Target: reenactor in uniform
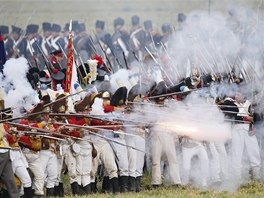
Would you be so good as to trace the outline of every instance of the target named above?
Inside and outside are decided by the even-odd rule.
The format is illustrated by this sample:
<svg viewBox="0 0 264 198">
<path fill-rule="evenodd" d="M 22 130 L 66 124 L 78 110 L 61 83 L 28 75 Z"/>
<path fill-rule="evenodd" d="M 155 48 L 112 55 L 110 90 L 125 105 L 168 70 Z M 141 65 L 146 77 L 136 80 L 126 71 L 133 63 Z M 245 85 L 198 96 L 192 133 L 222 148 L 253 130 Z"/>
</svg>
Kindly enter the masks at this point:
<svg viewBox="0 0 264 198">
<path fill-rule="evenodd" d="M 178 31 L 182 30 L 186 23 L 186 15 L 183 13 L 179 13 L 177 18 L 178 26 Z"/>
<path fill-rule="evenodd" d="M 148 21 L 144 21 L 144 27 L 146 34 L 146 39 L 145 43 L 146 43 L 145 45 L 147 46 L 149 50 L 155 52 L 156 54 L 156 49 L 160 44 L 160 40 L 161 42 L 162 37 L 158 32 L 153 29 L 152 21 L 150 20 L 146 20 Z"/>
<path fill-rule="evenodd" d="M 19 142 L 19 143 L 28 163 L 29 169 L 32 173 L 34 177 L 33 178 L 33 184 L 32 188 L 34 189 L 34 194 L 37 195 L 44 195 L 44 182 L 45 176 L 40 157 L 39 152 L 40 151 L 42 146 L 41 143 L 41 137 L 40 137 L 36 135 L 25 135 L 20 137 Z M 28 120 L 21 120 L 19 124 L 28 125 L 32 127 L 40 128 L 42 127 L 42 123 L 37 123 L 36 119 L 39 119 L 39 114 L 32 116 L 28 116 Z M 31 113 L 38 112 L 42 109 L 43 105 L 39 103 L 29 112 Z M 19 128 L 16 129 L 21 130 L 25 130 L 22 128 L 17 127 Z"/>
<path fill-rule="evenodd" d="M 42 23 L 43 35 L 43 39 L 41 45 L 41 47 L 46 56 L 48 56 L 52 51 L 51 47 L 52 33 L 51 24 L 47 22 L 43 22 L 45 23 Z"/>
<path fill-rule="evenodd" d="M 61 26 L 57 24 L 53 24 L 51 28 L 52 34 L 51 45 L 51 49 L 52 51 L 61 50 L 65 48 L 65 44 L 64 40 L 60 35 L 61 30 Z"/>
<path fill-rule="evenodd" d="M 25 56 L 26 51 L 26 47 L 27 43 L 24 41 L 27 41 L 23 39 L 22 30 L 21 28 L 14 26 L 12 26 L 12 29 L 11 36 L 14 42 L 14 44 L 13 48 L 14 52 L 13 57 L 17 58 L 21 56 Z"/>
<path fill-rule="evenodd" d="M 130 32 L 130 37 L 129 41 L 130 53 L 129 60 L 131 63 L 134 59 L 135 61 L 135 55 L 139 61 L 142 61 L 145 51 L 146 41 L 146 33 L 139 23 L 140 23 L 140 18 L 136 15 L 135 15 L 131 17 L 132 28 Z"/>
<path fill-rule="evenodd" d="M 27 43 L 26 52 L 25 58 L 27 59 L 31 67 L 39 67 L 38 58 L 39 50 L 38 52 L 37 44 L 41 45 L 39 44 L 37 39 L 38 35 L 38 32 L 39 26 L 34 24 L 31 24 L 27 26 L 26 31 L 26 36 L 25 41 L 21 41 Z"/>
<path fill-rule="evenodd" d="M 97 20 L 95 25 L 95 29 L 96 33 L 94 43 L 99 56 L 104 57 L 104 53 L 99 45 L 99 41 L 103 49 L 106 53 L 107 55 L 111 57 L 112 55 L 111 50 L 113 50 L 112 41 L 111 35 L 104 30 L 105 24 L 105 22 L 100 20 Z"/>
<path fill-rule="evenodd" d="M 9 36 L 9 27 L 7 26 L 2 26 L 4 25 L 0 26 L 0 32 L 1 32 L 5 47 L 6 53 L 6 58 L 9 59 L 13 56 L 14 52 L 13 47 L 14 43 L 12 39 Z"/>
<path fill-rule="evenodd" d="M 125 31 L 122 29 L 124 25 L 124 19 L 123 19 L 119 17 L 114 20 L 114 27 L 115 31 L 113 35 L 112 36 L 113 50 L 114 60 L 115 58 L 114 67 L 114 71 L 116 71 L 121 68 L 126 68 L 126 63 L 125 59 L 127 59 L 129 54 L 128 42 L 129 40 L 129 34 Z"/>
<path fill-rule="evenodd" d="M 93 44 L 91 40 L 91 36 L 86 33 L 86 28 L 84 23 L 80 23 L 79 26 L 79 33 L 78 38 L 79 36 L 78 42 L 74 46 L 76 50 L 80 55 L 81 59 L 84 61 L 88 60 L 92 55 L 94 53 L 92 48 Z M 82 64 L 79 61 L 78 65 Z M 79 60 L 78 58 L 77 60 Z"/>
<path fill-rule="evenodd" d="M 166 23 L 162 25 L 162 34 L 163 32 L 162 38 L 160 42 L 164 44 L 163 45 L 168 49 L 169 41 L 172 31 L 171 26 L 167 23 Z"/>
<path fill-rule="evenodd" d="M 2 123 L 0 125 L 0 172 L 1 180 L 4 184 L 8 193 L 3 195 L 4 197 L 17 198 L 19 197 L 19 193 L 16 184 L 14 174 L 12 168 L 10 157 L 10 152 L 8 148 L 4 148 L 9 146 L 8 142 L 5 137 L 6 133 L 5 125 Z M 0 109 L 1 113 L 5 108 L 4 104 L 4 100 L 2 92 L 0 94 Z M 2 114 L 0 118 L 2 121 Z"/>
</svg>

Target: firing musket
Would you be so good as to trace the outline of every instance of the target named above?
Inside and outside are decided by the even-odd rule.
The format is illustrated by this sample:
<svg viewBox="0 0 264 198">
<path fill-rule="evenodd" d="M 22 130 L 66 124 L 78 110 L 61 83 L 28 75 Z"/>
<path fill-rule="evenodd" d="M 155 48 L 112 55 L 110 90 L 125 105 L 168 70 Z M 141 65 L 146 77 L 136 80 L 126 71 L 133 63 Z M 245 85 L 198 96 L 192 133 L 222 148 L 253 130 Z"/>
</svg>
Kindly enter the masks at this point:
<svg viewBox="0 0 264 198">
<path fill-rule="evenodd" d="M 87 126 L 82 126 L 73 124 L 69 124 L 61 123 L 65 126 L 80 128 L 85 128 L 90 130 L 88 132 L 91 134 L 104 139 L 108 141 L 113 142 L 120 145 L 125 146 L 129 148 L 131 148 L 137 151 L 139 151 L 144 153 L 146 152 L 135 147 L 127 145 L 113 139 L 97 133 L 91 131 L 91 127 Z M 109 130 L 105 129 L 107 130 L 105 131 L 111 131 Z M 100 130 L 102 130 L 101 128 Z"/>
<path fill-rule="evenodd" d="M 93 30 L 93 32 L 95 36 L 98 41 L 98 43 L 105 56 L 105 58 L 106 58 L 110 68 L 107 67 L 109 71 L 109 72 L 114 73 L 114 71 L 110 60 L 109 57 L 108 57 L 106 52 L 100 42 L 100 40 L 97 36 L 95 32 Z M 112 52 L 111 48 L 109 48 L 111 51 Z M 114 57 L 115 57 L 113 53 L 112 53 Z"/>
<path fill-rule="evenodd" d="M 35 136 L 44 137 L 50 139 L 52 139 L 61 141 L 65 141 L 67 140 L 60 138 L 47 135 L 49 134 L 49 132 L 45 133 L 44 132 L 40 133 L 41 132 L 24 131 L 9 131 L 8 134 L 21 134 L 19 135 L 24 134 L 26 136 L 37 135 Z"/>
<path fill-rule="evenodd" d="M 155 62 L 160 68 L 161 70 L 165 75 L 170 82 L 172 86 L 173 85 L 174 87 L 174 84 L 166 72 L 161 65 L 149 50 L 145 45 L 145 48 L 146 50 Z"/>
<path fill-rule="evenodd" d="M 128 136 L 139 137 L 138 135 L 130 134 L 131 133 L 119 132 L 114 130 L 108 129 L 106 128 L 112 128 L 129 127 L 138 127 L 138 125 L 108 125 L 92 126 L 85 126 L 81 125 L 83 126 L 78 125 L 78 128 L 81 128 L 91 130 L 100 131 L 98 132 L 103 131 L 112 132 L 118 134 L 126 135 Z M 71 127 L 76 127 L 76 125 L 71 124 L 67 124 L 59 122 L 54 122 L 53 124 L 66 126 Z"/>
</svg>

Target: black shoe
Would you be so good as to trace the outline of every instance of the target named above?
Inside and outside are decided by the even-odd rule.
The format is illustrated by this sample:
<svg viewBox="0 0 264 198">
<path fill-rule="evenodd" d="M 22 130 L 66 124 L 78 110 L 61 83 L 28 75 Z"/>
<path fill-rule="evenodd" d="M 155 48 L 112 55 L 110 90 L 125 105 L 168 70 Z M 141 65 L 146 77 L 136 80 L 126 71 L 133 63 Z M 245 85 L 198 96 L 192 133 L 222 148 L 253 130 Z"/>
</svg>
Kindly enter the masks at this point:
<svg viewBox="0 0 264 198">
<path fill-rule="evenodd" d="M 152 185 L 152 189 L 157 189 L 161 187 L 161 185 Z"/>
<path fill-rule="evenodd" d="M 111 191 L 111 187 L 109 177 L 103 177 L 102 190 L 102 192 L 109 193 Z"/>
<path fill-rule="evenodd" d="M 96 193 L 97 191 L 96 182 L 92 182 L 91 184 L 90 182 L 91 189 L 91 193 Z"/>
<path fill-rule="evenodd" d="M 137 177 L 136 178 L 136 192 L 140 192 L 141 190 L 141 176 Z"/>
<path fill-rule="evenodd" d="M 47 188 L 46 191 L 46 196 L 49 197 L 53 197 L 54 195 L 54 188 Z"/>
<path fill-rule="evenodd" d="M 121 193 L 120 192 L 118 178 L 114 177 L 115 178 L 110 179 L 110 181 L 112 188 L 112 192 L 115 194 Z"/>
<path fill-rule="evenodd" d="M 83 189 L 84 192 L 87 196 L 87 194 L 91 194 L 91 187 L 89 183 L 88 185 L 84 186 Z"/>
<path fill-rule="evenodd" d="M 59 184 L 58 188 L 59 186 L 58 191 L 58 196 L 60 197 L 64 197 L 64 190 L 63 183 L 59 183 Z"/>
<path fill-rule="evenodd" d="M 120 192 L 123 193 L 124 192 L 128 192 L 128 176 L 120 176 L 119 179 Z"/>
<path fill-rule="evenodd" d="M 134 177 L 129 177 L 129 191 L 132 192 L 136 192 L 136 178 Z"/>
<path fill-rule="evenodd" d="M 79 195 L 80 191 L 79 186 L 77 182 L 73 182 L 71 185 L 72 194 L 75 195 Z"/>
<path fill-rule="evenodd" d="M 54 186 L 54 195 L 55 197 L 59 196 L 59 186 Z"/>
<path fill-rule="evenodd" d="M 32 198 L 33 196 L 33 192 L 31 187 L 26 187 L 28 188 L 24 187 L 24 198 Z"/>
</svg>

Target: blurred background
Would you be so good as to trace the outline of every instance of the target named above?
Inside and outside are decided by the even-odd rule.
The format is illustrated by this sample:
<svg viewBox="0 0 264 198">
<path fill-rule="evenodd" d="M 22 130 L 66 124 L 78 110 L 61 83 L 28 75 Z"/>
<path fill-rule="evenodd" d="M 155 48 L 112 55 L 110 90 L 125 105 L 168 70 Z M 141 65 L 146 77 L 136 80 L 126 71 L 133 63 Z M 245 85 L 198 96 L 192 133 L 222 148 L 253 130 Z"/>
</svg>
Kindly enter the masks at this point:
<svg viewBox="0 0 264 198">
<path fill-rule="evenodd" d="M 234 6 L 248 7 L 256 11 L 264 8 L 262 0 L 0 0 L 0 25 L 16 25 L 24 29 L 27 23 L 35 23 L 40 24 L 45 21 L 52 23 L 58 23 L 63 26 L 65 23 L 70 21 L 70 19 L 77 20 L 86 24 L 87 30 L 90 33 L 94 28 L 94 24 L 97 19 L 103 20 L 107 23 L 105 27 L 106 31 L 113 32 L 113 20 L 119 16 L 125 19 L 125 29 L 129 29 L 131 26 L 131 16 L 137 14 L 141 19 L 141 23 L 145 20 L 151 19 L 156 27 L 160 28 L 164 22 L 177 26 L 177 16 L 179 12 L 183 12 L 187 14 L 195 10 L 218 11 L 227 14 L 228 9 Z"/>
</svg>

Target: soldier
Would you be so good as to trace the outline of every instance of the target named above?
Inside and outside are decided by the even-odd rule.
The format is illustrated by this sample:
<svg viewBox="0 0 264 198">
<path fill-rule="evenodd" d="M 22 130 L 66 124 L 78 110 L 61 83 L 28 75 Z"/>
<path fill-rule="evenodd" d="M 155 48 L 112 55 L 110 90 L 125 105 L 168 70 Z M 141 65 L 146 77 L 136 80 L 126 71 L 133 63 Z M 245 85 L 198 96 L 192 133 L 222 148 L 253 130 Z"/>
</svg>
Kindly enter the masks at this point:
<svg viewBox="0 0 264 198">
<path fill-rule="evenodd" d="M 104 53 L 99 45 L 99 41 L 101 45 L 101 46 L 108 56 L 112 56 L 111 50 L 113 50 L 112 41 L 111 35 L 104 30 L 105 24 L 105 22 L 100 20 L 97 20 L 95 26 L 96 33 L 95 38 L 95 46 L 99 56 L 104 57 Z"/>
<path fill-rule="evenodd" d="M 162 25 L 162 31 L 163 35 L 162 36 L 161 43 L 163 43 L 163 44 L 167 49 L 169 44 L 169 39 L 171 35 L 172 31 L 171 26 L 167 23 L 166 23 Z"/>
<path fill-rule="evenodd" d="M 26 47 L 27 43 L 25 41 L 27 40 L 24 40 L 22 34 L 21 36 L 22 32 L 22 29 L 18 27 L 14 26 L 12 26 L 12 32 L 11 36 L 14 42 L 14 47 L 13 45 L 14 53 L 13 57 L 17 58 L 21 56 L 25 56 L 26 51 Z"/>
<path fill-rule="evenodd" d="M 152 21 L 150 20 L 146 20 L 148 21 L 144 21 L 144 27 L 146 34 L 146 39 L 145 43 L 146 43 L 145 45 L 147 46 L 149 50 L 156 52 L 155 50 L 160 44 L 161 39 L 162 37 L 158 32 L 153 29 Z"/>
<path fill-rule="evenodd" d="M 53 24 L 51 28 L 52 34 L 51 45 L 51 49 L 52 51 L 61 50 L 65 48 L 65 44 L 64 40 L 60 35 L 61 30 L 61 26 L 57 24 Z"/>
<path fill-rule="evenodd" d="M 0 32 L 1 32 L 5 47 L 6 53 L 6 58 L 9 59 L 13 56 L 14 52 L 13 47 L 14 43 L 12 39 L 9 36 L 9 27 L 7 26 L 2 26 L 4 25 L 0 26 Z"/>
<path fill-rule="evenodd" d="M 86 33 L 86 28 L 84 23 L 80 23 L 79 26 L 79 31 L 78 40 L 74 46 L 76 49 L 76 50 L 80 55 L 81 59 L 85 61 L 89 59 L 92 55 L 93 51 L 92 45 L 93 45 L 90 37 L 91 36 Z M 82 64 L 79 61 L 78 65 Z"/>
<path fill-rule="evenodd" d="M 8 192 L 8 195 L 6 195 L 6 198 L 9 194 L 10 198 L 17 198 L 19 197 L 19 193 L 15 183 L 14 174 L 12 168 L 9 151 L 9 149 L 3 147 L 9 147 L 9 145 L 5 137 L 5 131 L 4 124 L 1 123 L 0 126 L 0 171 L 1 179 L 5 185 Z M 0 110 L 2 114 L 2 110 L 5 109 L 4 105 L 4 101 L 3 97 L 2 90 L 0 90 Z M 2 121 L 2 115 L 0 118 Z"/>
<path fill-rule="evenodd" d="M 48 56 L 51 51 L 52 51 L 51 47 L 52 33 L 51 24 L 47 22 L 43 22 L 42 24 L 43 34 L 43 40 L 41 44 L 41 47 L 46 56 Z"/>
<path fill-rule="evenodd" d="M 136 59 L 135 58 L 133 54 L 134 53 L 139 61 L 141 61 L 143 58 L 145 50 L 146 43 L 146 34 L 143 28 L 139 25 L 140 21 L 140 19 L 137 15 L 133 15 L 131 19 L 132 27 L 130 34 L 129 44 L 130 48 L 130 57 L 129 61 L 131 62 Z"/>
<path fill-rule="evenodd" d="M 251 105 L 250 101 L 245 98 L 242 94 L 239 93 L 235 95 L 235 99 L 228 97 L 225 99 L 223 105 L 227 106 L 221 109 L 224 111 L 231 112 L 237 112 L 237 114 L 226 113 L 226 116 L 237 121 L 233 126 L 232 135 L 232 145 L 231 149 L 232 157 L 232 172 L 237 183 L 241 182 L 242 157 L 245 148 L 247 151 L 250 164 L 251 171 L 251 175 L 254 180 L 260 179 L 260 151 L 256 136 L 255 137 L 255 132 L 251 125 L 253 118 L 250 114 L 251 114 Z"/>
<path fill-rule="evenodd" d="M 177 19 L 178 25 L 178 29 L 179 31 L 182 30 L 186 23 L 185 20 L 186 22 L 186 15 L 183 13 L 179 13 Z"/>
<path fill-rule="evenodd" d="M 114 64 L 114 71 L 116 71 L 121 68 L 126 68 L 126 63 L 125 59 L 127 59 L 129 54 L 128 44 L 129 36 L 127 32 L 122 29 L 124 25 L 124 20 L 121 18 L 119 17 L 114 20 L 114 27 L 115 31 L 113 35 L 112 34 L 113 52 L 115 61 Z"/>
<path fill-rule="evenodd" d="M 40 44 L 37 40 L 38 34 L 39 25 L 31 24 L 27 26 L 26 31 L 26 36 L 25 41 L 21 41 L 24 42 L 28 43 L 27 44 L 25 57 L 28 61 L 32 68 L 33 67 L 39 67 L 38 62 L 38 56 L 39 52 L 38 51 L 37 44 L 41 45 Z"/>
</svg>

